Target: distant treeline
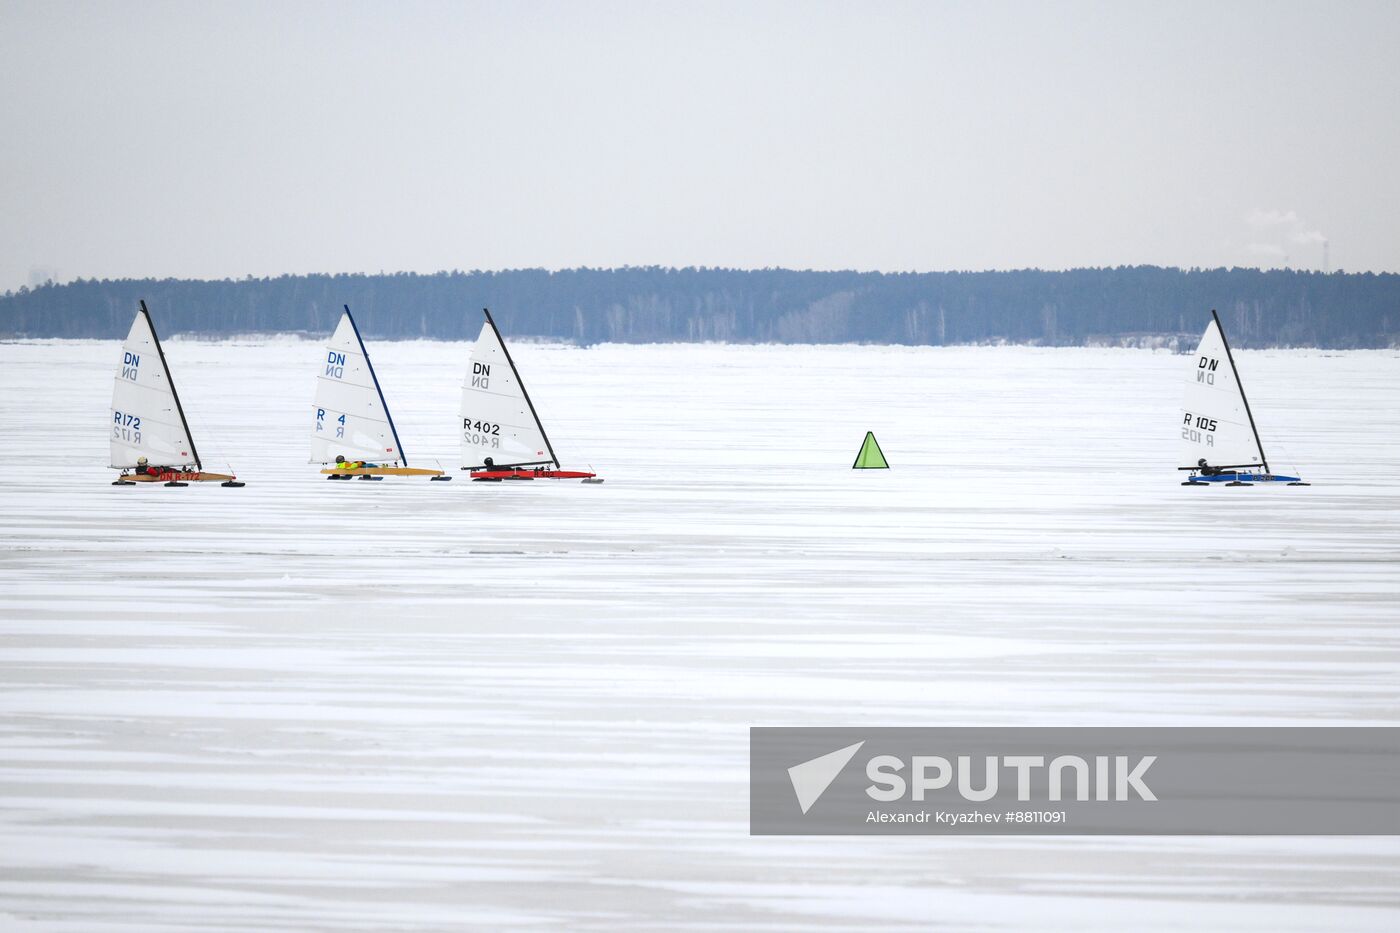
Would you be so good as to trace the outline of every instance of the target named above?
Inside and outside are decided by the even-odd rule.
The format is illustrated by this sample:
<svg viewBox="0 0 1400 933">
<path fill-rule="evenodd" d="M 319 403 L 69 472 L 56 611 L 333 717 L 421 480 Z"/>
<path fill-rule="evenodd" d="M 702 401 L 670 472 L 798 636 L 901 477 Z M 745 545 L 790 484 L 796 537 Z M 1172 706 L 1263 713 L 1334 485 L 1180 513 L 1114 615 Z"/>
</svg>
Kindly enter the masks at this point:
<svg viewBox="0 0 1400 933">
<path fill-rule="evenodd" d="M 1062 271 L 899 273 L 639 267 L 596 269 L 286 276 L 243 280 L 85 280 L 0 294 L 0 336 L 113 338 L 125 335 L 139 299 L 146 299 L 162 334 L 220 335 L 285 332 L 324 333 L 332 330 L 343 304 L 349 304 L 367 337 L 390 338 L 475 338 L 482 307 L 490 307 L 505 332 L 582 343 L 703 341 L 809 343 L 967 344 L 997 342 L 1055 345 L 1181 343 L 1200 335 L 1212 307 L 1220 310 L 1232 342 L 1240 346 L 1390 347 L 1400 345 L 1400 275 L 1240 269 L 1189 270 L 1140 266 Z"/>
</svg>

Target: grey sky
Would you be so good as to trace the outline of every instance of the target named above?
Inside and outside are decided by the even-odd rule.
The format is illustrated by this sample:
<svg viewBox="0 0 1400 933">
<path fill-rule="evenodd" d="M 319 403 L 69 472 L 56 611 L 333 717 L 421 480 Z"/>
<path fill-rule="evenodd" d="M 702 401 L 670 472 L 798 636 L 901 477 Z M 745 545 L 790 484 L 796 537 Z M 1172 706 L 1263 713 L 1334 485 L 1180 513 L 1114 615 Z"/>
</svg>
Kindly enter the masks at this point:
<svg viewBox="0 0 1400 933">
<path fill-rule="evenodd" d="M 41 277 L 240 276 L 301 272 L 642 264 L 916 270 L 1132 264 L 1320 266 L 1326 236 L 1335 268 L 1398 271 L 1400 258 L 1400 3 L 619 4 L 0 3 L 0 290 Z"/>
</svg>

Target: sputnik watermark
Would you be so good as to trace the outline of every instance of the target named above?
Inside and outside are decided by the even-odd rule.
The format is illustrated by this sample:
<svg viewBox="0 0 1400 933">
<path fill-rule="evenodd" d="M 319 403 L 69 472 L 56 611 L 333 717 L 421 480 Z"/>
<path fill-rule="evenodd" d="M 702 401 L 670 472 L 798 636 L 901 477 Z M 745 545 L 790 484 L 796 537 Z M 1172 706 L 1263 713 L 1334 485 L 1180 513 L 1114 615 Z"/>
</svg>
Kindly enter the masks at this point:
<svg viewBox="0 0 1400 933">
<path fill-rule="evenodd" d="M 756 834 L 903 833 L 1138 833 L 1215 834 L 1400 833 L 1400 729 L 771 729 L 751 729 L 751 831 Z"/>
<path fill-rule="evenodd" d="M 795 795 L 804 814 L 812 807 L 865 742 L 859 742 L 791 767 L 788 771 Z"/>
<path fill-rule="evenodd" d="M 950 787 L 956 772 L 956 791 L 964 800 L 982 802 L 996 798 L 1000 788 L 999 774 L 1003 767 L 1015 771 L 1016 799 L 1023 802 L 1032 800 L 1032 779 L 1036 769 L 1046 768 L 1046 758 L 1040 755 L 989 756 L 983 759 L 980 786 L 975 786 L 977 766 L 971 756 L 958 756 L 955 765 L 942 756 L 913 756 L 908 781 L 901 775 L 906 763 L 894 755 L 881 755 L 870 758 L 866 768 L 867 776 L 873 783 L 865 792 L 874 800 L 885 802 L 903 799 L 907 794 L 913 801 L 923 801 L 927 793 Z M 1157 798 L 1143 781 L 1144 774 L 1156 759 L 1155 754 L 1132 759 L 1127 756 L 1095 756 L 1090 781 L 1090 764 L 1078 755 L 1061 755 L 1051 760 L 1048 769 L 1048 800 L 1063 801 L 1067 770 L 1073 774 L 1074 800 L 1127 801 L 1134 793 L 1138 799 L 1154 802 Z"/>
<path fill-rule="evenodd" d="M 1060 755 L 1049 762 L 1041 755 L 988 756 L 982 760 L 980 787 L 974 779 L 975 766 L 971 756 L 960 756 L 953 760 L 940 756 L 914 755 L 908 765 L 909 779 L 905 778 L 906 761 L 894 755 L 877 755 L 866 761 L 866 776 L 872 783 L 864 789 L 868 797 L 878 802 L 924 801 L 927 794 L 955 785 L 961 799 L 980 803 L 996 798 L 1000 787 L 999 774 L 1003 768 L 1015 771 L 1016 800 L 1031 802 L 1033 777 L 1037 769 L 1047 768 L 1049 801 L 1063 801 L 1067 783 L 1072 782 L 1074 801 L 1097 801 L 1158 800 L 1143 778 L 1157 757 L 1095 756 L 1093 764 L 1076 755 Z M 997 824 L 1001 821 L 1027 823 L 1063 823 L 1065 811 L 951 812 L 947 811 L 889 812 L 870 810 L 865 818 L 867 823 Z M 788 773 L 797 802 L 805 815 L 865 743 L 859 742 L 790 767 Z"/>
</svg>

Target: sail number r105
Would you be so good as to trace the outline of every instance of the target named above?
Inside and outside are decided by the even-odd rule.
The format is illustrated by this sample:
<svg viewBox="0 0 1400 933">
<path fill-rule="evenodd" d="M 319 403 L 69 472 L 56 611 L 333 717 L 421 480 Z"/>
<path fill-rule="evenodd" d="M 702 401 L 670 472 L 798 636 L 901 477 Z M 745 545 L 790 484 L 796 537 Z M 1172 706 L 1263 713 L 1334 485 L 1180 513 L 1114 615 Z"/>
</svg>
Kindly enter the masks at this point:
<svg viewBox="0 0 1400 933">
<path fill-rule="evenodd" d="M 1216 430 L 1218 426 L 1217 420 L 1194 415 L 1189 412 L 1185 414 L 1184 424 L 1188 426 L 1192 426 L 1201 430 L 1212 432 Z"/>
<path fill-rule="evenodd" d="M 1204 443 L 1208 446 L 1214 447 L 1214 432 L 1218 426 L 1217 420 L 1195 415 L 1189 412 L 1185 414 L 1182 430 L 1182 438 L 1194 443 Z"/>
</svg>

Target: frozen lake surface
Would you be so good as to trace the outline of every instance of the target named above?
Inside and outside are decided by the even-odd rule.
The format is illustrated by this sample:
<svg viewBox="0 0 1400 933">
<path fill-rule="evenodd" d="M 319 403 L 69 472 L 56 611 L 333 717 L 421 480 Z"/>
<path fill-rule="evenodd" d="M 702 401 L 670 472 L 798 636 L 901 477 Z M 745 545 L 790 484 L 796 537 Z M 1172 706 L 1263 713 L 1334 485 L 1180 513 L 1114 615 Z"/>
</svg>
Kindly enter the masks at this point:
<svg viewBox="0 0 1400 933">
<path fill-rule="evenodd" d="M 1314 487 L 1183 488 L 1173 468 L 1184 356 L 1129 350 L 515 345 L 513 351 L 565 467 L 596 467 L 607 483 L 327 482 L 305 461 L 318 343 L 285 340 L 175 341 L 165 348 L 207 469 L 233 468 L 248 487 L 110 487 L 105 426 L 117 341 L 0 344 L 0 426 L 11 454 L 0 492 L 0 928 L 48 930 L 719 929 L 1394 929 L 1400 926 L 1400 840 L 1389 838 L 752 838 L 747 835 L 747 734 L 751 725 L 1396 725 L 1400 706 L 1400 353 L 1239 352 L 1238 360 L 1274 469 L 1301 471 Z M 457 469 L 455 421 L 466 343 L 371 343 L 370 349 L 412 464 Z M 893 470 L 849 470 L 866 429 L 875 431 Z"/>
</svg>

